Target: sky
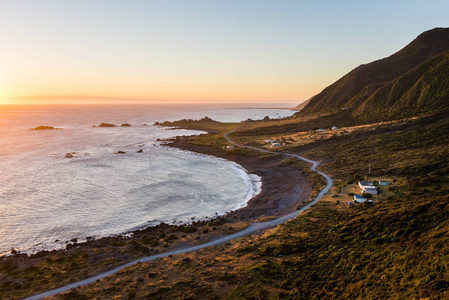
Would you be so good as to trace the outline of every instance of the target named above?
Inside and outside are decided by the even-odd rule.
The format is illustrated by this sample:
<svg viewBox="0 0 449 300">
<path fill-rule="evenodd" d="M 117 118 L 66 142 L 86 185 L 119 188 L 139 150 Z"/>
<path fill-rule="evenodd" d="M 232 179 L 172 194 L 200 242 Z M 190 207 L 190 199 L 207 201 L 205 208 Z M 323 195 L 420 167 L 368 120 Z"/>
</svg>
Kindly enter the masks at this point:
<svg viewBox="0 0 449 300">
<path fill-rule="evenodd" d="M 100 103 L 187 102 L 210 103 L 216 102 L 299 103 L 313 96 L 359 65 L 388 56 L 401 49 L 421 33 L 436 27 L 449 27 L 449 1 L 396 0 L 356 1 L 343 0 L 315 1 L 290 0 L 276 1 L 254 0 L 68 0 L 0 0 L 0 104 L 45 103 Z"/>
</svg>

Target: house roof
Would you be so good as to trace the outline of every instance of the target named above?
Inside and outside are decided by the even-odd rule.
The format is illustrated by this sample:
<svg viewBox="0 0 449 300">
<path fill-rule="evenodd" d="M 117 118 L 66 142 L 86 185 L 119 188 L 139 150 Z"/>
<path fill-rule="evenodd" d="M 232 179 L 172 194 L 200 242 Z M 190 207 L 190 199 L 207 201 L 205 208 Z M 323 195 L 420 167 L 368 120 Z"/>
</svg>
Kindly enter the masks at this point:
<svg viewBox="0 0 449 300">
<path fill-rule="evenodd" d="M 367 186 L 371 186 L 375 183 L 372 182 L 364 181 L 359 181 L 360 186 L 361 185 Z"/>
</svg>

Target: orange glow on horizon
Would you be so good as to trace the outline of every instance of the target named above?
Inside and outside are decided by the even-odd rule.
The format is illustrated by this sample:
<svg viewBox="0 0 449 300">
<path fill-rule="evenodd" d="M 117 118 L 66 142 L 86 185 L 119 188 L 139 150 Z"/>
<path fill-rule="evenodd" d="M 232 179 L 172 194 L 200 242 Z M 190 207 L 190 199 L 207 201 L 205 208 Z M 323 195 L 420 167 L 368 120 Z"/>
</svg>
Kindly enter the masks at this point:
<svg viewBox="0 0 449 300">
<path fill-rule="evenodd" d="M 305 97 L 300 98 L 298 97 L 250 97 L 232 98 L 223 96 L 219 98 L 217 97 L 214 98 L 205 96 L 201 97 L 169 97 L 171 98 L 165 97 L 144 98 L 138 97 L 117 97 L 89 96 L 67 95 L 39 95 L 35 96 L 0 97 L 0 104 L 103 104 L 111 103 L 112 104 L 165 103 L 278 103 L 284 103 L 286 102 L 299 103 L 309 98 Z"/>
<path fill-rule="evenodd" d="M 110 103 L 253 103 L 264 103 L 301 102 L 320 92 L 323 87 L 318 83 L 313 86 L 305 86 L 295 82 L 290 82 L 272 83 L 268 82 L 262 87 L 254 82 L 230 84 L 222 84 L 214 82 L 210 82 L 203 85 L 196 82 L 196 84 L 176 84 L 146 88 L 141 85 L 131 89 L 127 86 L 125 91 L 123 86 L 112 85 L 108 87 L 99 85 L 89 88 L 80 88 L 81 93 L 73 92 L 73 89 L 65 88 L 54 89 L 49 92 L 42 91 L 30 93 L 13 94 L 5 95 L 0 103 L 17 104 L 65 104 Z"/>
</svg>

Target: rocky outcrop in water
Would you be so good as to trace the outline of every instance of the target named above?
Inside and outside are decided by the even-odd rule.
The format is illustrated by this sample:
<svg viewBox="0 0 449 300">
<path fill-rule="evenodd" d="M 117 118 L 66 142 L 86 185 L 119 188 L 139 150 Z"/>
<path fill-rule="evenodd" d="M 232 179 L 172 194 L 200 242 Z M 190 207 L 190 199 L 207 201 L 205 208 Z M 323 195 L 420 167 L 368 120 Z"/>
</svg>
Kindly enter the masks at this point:
<svg viewBox="0 0 449 300">
<path fill-rule="evenodd" d="M 31 129 L 32 130 L 56 130 L 61 128 L 56 128 L 52 126 L 46 126 L 42 125 Z"/>
<path fill-rule="evenodd" d="M 101 124 L 96 127 L 116 127 L 116 125 L 108 123 L 101 123 Z M 95 128 L 95 125 L 94 126 Z"/>
</svg>

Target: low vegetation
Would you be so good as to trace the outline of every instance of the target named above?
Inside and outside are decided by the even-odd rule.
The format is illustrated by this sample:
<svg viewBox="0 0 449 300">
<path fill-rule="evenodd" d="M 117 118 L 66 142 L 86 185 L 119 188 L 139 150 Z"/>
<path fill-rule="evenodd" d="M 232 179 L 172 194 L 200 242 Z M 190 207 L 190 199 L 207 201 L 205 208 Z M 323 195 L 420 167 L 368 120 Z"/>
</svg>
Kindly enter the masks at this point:
<svg viewBox="0 0 449 300">
<path fill-rule="evenodd" d="M 389 178 L 394 184 L 385 188 L 382 196 L 374 196 L 374 206 L 365 204 L 349 205 L 347 194 L 328 196 L 299 217 L 260 236 L 248 237 L 186 255 L 169 257 L 150 263 L 138 264 L 93 284 L 53 297 L 57 299 L 126 298 L 185 299 L 257 299 L 290 299 L 307 298 L 366 299 L 387 298 L 391 299 L 418 298 L 444 299 L 449 297 L 449 245 L 448 240 L 449 222 L 449 148 L 445 137 L 449 136 L 449 117 L 442 114 L 428 117 L 347 129 L 346 134 L 333 134 L 324 139 L 311 139 L 306 143 L 293 142 L 281 147 L 282 151 L 300 152 L 307 157 L 322 161 L 320 168 L 335 179 L 337 192 L 347 184 L 367 178 Z M 183 243 L 202 243 L 209 237 L 240 229 L 236 224 L 223 224 L 223 220 L 215 220 L 194 226 L 177 226 L 154 232 L 143 232 L 131 238 L 111 240 L 108 246 L 94 247 L 87 251 L 72 245 L 65 251 L 31 261 L 19 254 L 3 258 L 0 264 L 0 294 L 6 298 L 19 297 L 65 284 L 108 269 L 132 258 L 170 249 Z M 188 143 L 254 155 L 251 149 L 222 149 L 223 142 L 213 140 L 242 124 L 224 124 L 207 121 L 212 128 L 207 128 L 212 134 L 187 138 Z M 309 170 L 304 162 L 288 158 L 279 162 L 299 168 L 307 175 L 314 188 L 312 198 L 323 188 L 324 179 Z M 246 136 L 248 143 L 256 143 L 260 136 Z M 189 126 L 205 129 L 206 125 L 193 122 Z M 237 130 L 233 138 L 243 138 Z M 252 122 L 253 130 L 257 125 Z"/>
<path fill-rule="evenodd" d="M 376 127 L 331 139 L 328 143 L 313 143 L 299 147 L 306 156 L 323 161 L 321 168 L 338 179 L 338 191 L 347 183 L 373 176 L 388 177 L 394 184 L 385 188 L 383 195 L 374 197 L 374 206 L 363 204 L 349 206 L 346 196 L 337 195 L 329 196 L 299 217 L 260 236 L 255 236 L 190 254 L 167 258 L 153 263 L 132 267 L 126 275 L 116 275 L 74 292 L 89 298 L 122 295 L 138 298 L 152 297 L 160 299 L 186 298 L 217 299 L 253 299 L 257 298 L 276 299 L 316 298 L 361 299 L 387 298 L 391 299 L 418 298 L 444 299 L 448 297 L 449 279 L 448 271 L 449 253 L 447 237 L 449 230 L 449 159 L 447 141 L 441 137 L 449 135 L 449 122 L 445 115 L 416 119 L 392 126 L 390 131 L 380 125 Z M 304 163 L 291 159 L 285 159 L 281 163 L 293 165 L 306 171 Z M 323 183 L 321 179 L 312 176 L 310 180 L 317 186 Z M 141 277 L 140 284 L 134 283 Z"/>
<path fill-rule="evenodd" d="M 152 254 L 172 250 L 184 244 L 194 244 L 206 242 L 212 237 L 233 232 L 248 225 L 244 222 L 227 224 L 227 220 L 219 217 L 211 220 L 194 222 L 190 225 L 182 225 L 178 226 L 163 224 L 140 231 L 134 232 L 131 237 L 112 237 L 96 240 L 92 239 L 86 243 L 80 244 L 74 242 L 68 243 L 65 250 L 43 251 L 31 256 L 12 251 L 12 255 L 0 257 L 0 299 L 14 299 L 41 292 L 74 282 L 111 269 L 135 259 Z M 63 299 L 84 299 L 77 293 L 62 296 Z"/>
</svg>

